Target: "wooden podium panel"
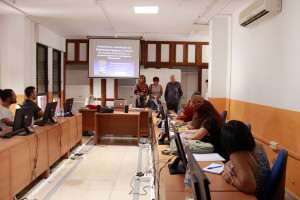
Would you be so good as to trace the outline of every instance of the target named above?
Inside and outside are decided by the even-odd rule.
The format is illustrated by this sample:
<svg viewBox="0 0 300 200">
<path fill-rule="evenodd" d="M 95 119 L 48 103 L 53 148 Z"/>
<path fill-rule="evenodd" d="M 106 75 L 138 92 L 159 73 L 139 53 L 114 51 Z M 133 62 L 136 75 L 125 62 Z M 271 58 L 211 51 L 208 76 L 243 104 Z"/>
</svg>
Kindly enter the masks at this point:
<svg viewBox="0 0 300 200">
<path fill-rule="evenodd" d="M 10 175 L 9 170 L 10 172 L 9 166 L 10 168 L 9 150 L 5 150 L 0 152 L 0 164 L 1 168 L 0 173 L 0 186 L 1 190 L 0 195 L 0 199 L 3 200 L 1 199 L 5 200 L 10 198 L 10 183 L 11 185 L 10 179 Z"/>
<path fill-rule="evenodd" d="M 138 143 L 139 145 L 140 129 L 140 113 L 138 112 L 132 112 L 128 113 L 96 113 L 95 118 L 95 123 L 96 127 L 95 134 L 95 144 L 98 144 L 100 141 L 100 136 L 105 134 L 120 135 L 128 135 L 137 136 L 138 138 Z"/>
</svg>

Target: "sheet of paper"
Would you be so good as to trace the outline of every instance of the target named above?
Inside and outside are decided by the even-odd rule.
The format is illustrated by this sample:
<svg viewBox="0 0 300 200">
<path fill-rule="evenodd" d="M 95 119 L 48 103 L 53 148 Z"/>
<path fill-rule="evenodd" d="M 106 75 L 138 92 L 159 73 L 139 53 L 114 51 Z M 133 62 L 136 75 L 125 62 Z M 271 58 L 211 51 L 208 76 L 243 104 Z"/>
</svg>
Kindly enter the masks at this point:
<svg viewBox="0 0 300 200">
<path fill-rule="evenodd" d="M 213 163 L 208 166 L 204 168 L 203 167 L 203 171 L 209 172 L 211 173 L 220 174 L 222 173 L 224 169 L 224 165 L 222 165 Z"/>
<path fill-rule="evenodd" d="M 224 161 L 226 160 L 217 153 L 207 153 L 205 154 L 193 154 L 197 162 L 198 161 Z"/>
</svg>

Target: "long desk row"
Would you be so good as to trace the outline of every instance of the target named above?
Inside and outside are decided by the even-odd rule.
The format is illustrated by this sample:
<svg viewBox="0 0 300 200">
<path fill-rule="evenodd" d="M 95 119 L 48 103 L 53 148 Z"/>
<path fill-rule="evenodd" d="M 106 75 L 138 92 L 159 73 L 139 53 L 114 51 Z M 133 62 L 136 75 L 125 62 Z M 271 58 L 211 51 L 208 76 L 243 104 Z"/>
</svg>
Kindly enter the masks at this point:
<svg viewBox="0 0 300 200">
<path fill-rule="evenodd" d="M 185 174 L 171 175 L 168 168 L 166 163 L 173 155 L 165 155 L 161 153 L 161 150 L 169 148 L 169 145 L 158 145 L 157 139 L 160 133 L 161 133 L 161 129 L 154 125 L 160 120 L 156 118 L 156 113 L 152 113 L 152 125 L 151 127 L 154 144 L 153 147 L 153 157 L 155 166 L 156 186 L 156 195 L 161 200 L 185 199 L 185 186 L 184 182 Z M 231 199 L 235 200 L 241 199 L 245 200 L 256 199 L 254 195 L 247 194 L 239 191 L 238 189 L 231 185 L 225 182 L 225 181 L 221 175 L 214 174 L 205 172 L 210 182 L 209 186 L 210 190 L 211 199 Z M 201 168 L 205 167 L 212 163 L 212 162 L 198 162 Z M 171 162 L 176 159 L 174 157 Z M 213 162 L 221 164 L 221 162 Z M 162 167 L 161 173 L 159 172 Z"/>
<path fill-rule="evenodd" d="M 38 126 L 34 128 L 35 133 L 28 136 L 15 136 L 11 138 L 0 138 L 0 200 L 14 199 L 12 198 L 27 186 L 36 178 L 40 176 L 47 178 L 50 173 L 50 166 L 62 157 L 67 158 L 69 157 L 69 150 L 76 144 L 82 144 L 82 114 L 76 114 L 73 117 L 57 118 L 57 123 L 53 125 Z M 10 131 L 6 130 L 1 132 L 0 135 Z"/>
</svg>

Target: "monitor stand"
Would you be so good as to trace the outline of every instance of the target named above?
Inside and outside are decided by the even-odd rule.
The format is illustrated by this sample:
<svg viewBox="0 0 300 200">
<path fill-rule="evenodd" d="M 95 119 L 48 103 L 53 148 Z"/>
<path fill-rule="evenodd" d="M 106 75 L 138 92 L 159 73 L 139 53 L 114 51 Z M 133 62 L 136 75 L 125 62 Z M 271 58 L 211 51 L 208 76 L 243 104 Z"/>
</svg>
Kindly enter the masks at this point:
<svg viewBox="0 0 300 200">
<path fill-rule="evenodd" d="M 169 140 L 165 140 L 165 139 L 167 135 L 167 133 L 165 133 L 165 135 L 164 133 L 158 141 L 158 144 L 161 145 L 170 145 L 170 141 Z"/>
<path fill-rule="evenodd" d="M 172 164 L 169 164 L 168 166 L 170 174 L 185 174 L 186 171 L 184 165 L 182 164 L 180 164 L 181 159 L 179 158 L 181 157 L 177 157 Z"/>
</svg>

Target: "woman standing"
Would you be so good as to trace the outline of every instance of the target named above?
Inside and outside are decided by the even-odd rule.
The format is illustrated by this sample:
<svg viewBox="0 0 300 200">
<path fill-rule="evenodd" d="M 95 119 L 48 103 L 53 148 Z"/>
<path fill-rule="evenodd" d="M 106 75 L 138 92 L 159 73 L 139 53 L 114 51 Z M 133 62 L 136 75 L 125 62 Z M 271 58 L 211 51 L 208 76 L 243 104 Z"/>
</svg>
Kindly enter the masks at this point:
<svg viewBox="0 0 300 200">
<path fill-rule="evenodd" d="M 144 75 L 140 75 L 140 76 L 136 85 L 134 89 L 134 93 L 136 96 L 136 107 L 146 107 L 147 105 L 148 88 L 148 85 L 146 83 L 146 79 Z"/>
<path fill-rule="evenodd" d="M 150 95 L 149 101 L 151 109 L 152 110 L 157 110 L 158 103 L 159 105 L 161 101 L 160 98 L 162 95 L 163 94 L 162 87 L 163 86 L 159 85 L 159 79 L 158 77 L 154 77 L 153 80 L 154 83 L 149 86 L 149 97 Z"/>
</svg>

